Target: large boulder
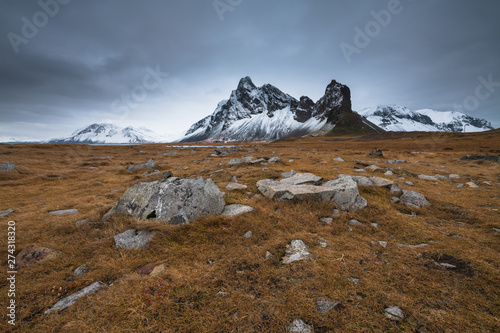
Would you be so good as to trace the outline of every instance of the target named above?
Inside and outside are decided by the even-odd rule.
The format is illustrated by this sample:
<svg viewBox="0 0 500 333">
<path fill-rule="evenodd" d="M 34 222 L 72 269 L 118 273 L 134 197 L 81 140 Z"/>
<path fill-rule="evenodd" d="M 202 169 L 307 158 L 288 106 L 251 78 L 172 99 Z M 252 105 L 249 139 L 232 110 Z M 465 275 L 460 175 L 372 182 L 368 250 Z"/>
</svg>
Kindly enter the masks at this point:
<svg viewBox="0 0 500 333">
<path fill-rule="evenodd" d="M 302 185 L 306 184 L 315 185 L 320 185 L 323 180 L 323 177 L 320 177 L 315 175 L 311 173 L 296 173 L 289 177 L 281 180 L 280 182 L 285 184 L 296 185 Z"/>
<path fill-rule="evenodd" d="M 105 221 L 113 214 L 121 214 L 130 215 L 142 219 L 153 219 L 168 222 L 172 224 L 184 224 L 202 215 L 221 214 L 224 208 L 225 204 L 222 194 L 217 186 L 209 179 L 204 179 L 200 177 L 195 179 L 185 179 L 173 177 L 168 179 L 151 182 L 142 182 L 134 185 L 125 192 L 121 198 L 109 212 L 105 214 L 102 220 Z"/>
<path fill-rule="evenodd" d="M 318 200 L 327 201 L 331 199 L 333 195 L 333 190 L 329 188 L 311 185 L 292 185 L 269 179 L 265 179 L 257 182 L 257 187 L 262 194 L 268 198 L 272 199 L 275 198 L 279 200 L 303 200 L 309 198 L 314 198 Z"/>
<path fill-rule="evenodd" d="M 407 190 L 403 190 L 403 194 L 400 198 L 400 202 L 408 206 L 416 208 L 420 208 L 425 206 L 429 206 L 431 205 L 427 199 L 421 194 L 417 192 Z"/>
<path fill-rule="evenodd" d="M 332 189 L 334 193 L 332 199 L 342 210 L 347 211 L 345 210 L 352 211 L 359 210 L 367 207 L 367 203 L 366 199 L 360 196 L 357 183 L 353 179 L 351 176 L 341 175 L 334 180 L 326 182 L 321 187 Z"/>
</svg>

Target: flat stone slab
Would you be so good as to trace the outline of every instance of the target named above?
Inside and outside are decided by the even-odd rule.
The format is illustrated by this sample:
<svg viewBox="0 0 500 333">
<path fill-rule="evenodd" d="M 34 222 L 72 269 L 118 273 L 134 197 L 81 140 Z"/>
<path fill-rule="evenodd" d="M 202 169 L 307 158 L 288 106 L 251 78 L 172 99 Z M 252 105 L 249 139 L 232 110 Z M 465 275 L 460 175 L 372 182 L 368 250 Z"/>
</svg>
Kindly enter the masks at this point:
<svg viewBox="0 0 500 333">
<path fill-rule="evenodd" d="M 385 314 L 389 319 L 397 321 L 404 319 L 404 316 L 402 311 L 399 307 L 395 306 L 390 307 L 385 309 Z"/>
<path fill-rule="evenodd" d="M 124 232 L 113 237 L 115 244 L 117 248 L 130 249 L 141 249 L 147 247 L 151 241 L 153 237 L 151 231 L 143 230 L 139 231 L 135 229 L 131 229 Z"/>
<path fill-rule="evenodd" d="M 247 189 L 247 186 L 242 184 L 231 182 L 233 183 L 229 183 L 226 187 L 226 190 L 242 190 Z"/>
<path fill-rule="evenodd" d="M 14 212 L 16 210 L 10 209 L 4 211 L 0 211 L 0 217 L 5 217 Z"/>
<path fill-rule="evenodd" d="M 50 211 L 49 214 L 54 215 L 70 215 L 75 214 L 79 212 L 77 209 L 68 209 L 66 210 Z"/>
<path fill-rule="evenodd" d="M 384 178 L 372 176 L 372 177 L 368 178 L 374 183 L 372 184 L 376 187 L 388 187 L 388 188 L 392 186 L 394 182 L 390 180 Z"/>
<path fill-rule="evenodd" d="M 303 200 L 309 198 L 314 198 L 318 200 L 327 201 L 333 197 L 334 191 L 331 189 L 326 187 L 310 185 L 292 185 L 269 179 L 257 181 L 257 186 L 260 192 L 269 199 L 275 198 L 279 200 L 290 200 L 294 199 L 299 200 Z"/>
<path fill-rule="evenodd" d="M 323 180 L 323 177 L 320 177 L 315 175 L 311 173 L 297 173 L 289 177 L 281 180 L 280 182 L 284 184 L 297 185 L 303 185 L 307 184 L 312 185 L 320 185 Z"/>
<path fill-rule="evenodd" d="M 43 313 L 48 314 L 61 311 L 71 306 L 76 303 L 79 299 L 83 297 L 95 293 L 101 289 L 106 285 L 101 282 L 96 282 L 92 284 L 71 295 L 64 298 L 58 302 L 51 308 Z"/>
<path fill-rule="evenodd" d="M 222 213 L 223 216 L 229 217 L 233 217 L 247 213 L 249 213 L 255 211 L 255 208 L 252 207 L 239 204 L 233 204 L 231 205 L 227 205 Z"/>
</svg>

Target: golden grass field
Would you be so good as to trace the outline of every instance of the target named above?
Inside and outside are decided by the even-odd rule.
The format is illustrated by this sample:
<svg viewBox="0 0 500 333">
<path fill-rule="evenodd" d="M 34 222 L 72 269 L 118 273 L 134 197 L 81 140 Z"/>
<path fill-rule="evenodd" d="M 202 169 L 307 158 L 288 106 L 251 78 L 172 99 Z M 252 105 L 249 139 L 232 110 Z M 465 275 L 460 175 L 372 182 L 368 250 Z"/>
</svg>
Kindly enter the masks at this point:
<svg viewBox="0 0 500 333">
<path fill-rule="evenodd" d="M 315 137 L 288 139 L 270 143 L 240 143 L 242 151 L 232 152 L 230 156 L 210 157 L 215 148 L 177 148 L 167 144 L 114 146 L 64 145 L 0 145 L 0 163 L 13 162 L 19 167 L 11 173 L 0 172 L 0 210 L 15 209 L 14 213 L 0 219 L 3 234 L 0 243 L 3 252 L 0 291 L 2 310 L 0 331 L 39 332 L 285 332 L 287 325 L 297 317 L 313 327 L 316 332 L 500 332 L 500 233 L 492 229 L 500 227 L 500 163 L 459 160 L 465 154 L 500 154 L 500 130 L 476 134 L 387 133 L 362 137 Z M 233 218 L 207 215 L 181 227 L 117 215 L 104 224 L 75 226 L 75 222 L 83 219 L 98 222 L 130 186 L 138 182 L 157 180 L 156 176 L 145 178 L 141 170 L 132 173 L 125 170 L 127 165 L 145 162 L 153 157 L 160 171 L 171 170 L 176 177 L 210 177 L 222 191 L 234 175 L 248 190 L 231 192 L 225 202 L 246 204 L 256 208 L 255 212 Z M 423 193 L 433 206 L 418 210 L 390 202 L 390 193 L 387 189 L 360 188 L 361 195 L 368 200 L 369 207 L 361 211 L 343 213 L 330 224 L 321 223 L 318 218 L 332 216 L 333 202 L 278 202 L 259 196 L 255 183 L 293 169 L 298 172 L 310 172 L 330 180 L 339 174 L 364 175 L 353 171 L 357 160 L 372 162 L 380 167 L 401 167 L 391 176 L 376 175 L 400 182 L 403 188 Z M 16 277 L 17 326 L 8 325 L 4 306 L 7 302 L 7 223 L 16 220 L 16 253 L 31 244 L 59 250 L 63 255 L 19 270 Z M 114 247 L 113 236 L 131 228 L 152 230 L 156 233 L 150 246 L 142 250 L 121 250 Z M 45 311 L 60 299 L 96 281 L 105 282 L 108 286 L 59 313 L 44 315 Z M 285 265 L 280 262 L 288 243 L 301 238 L 308 246 L 313 259 Z M 246 156 L 280 156 L 285 164 L 227 166 L 229 159 Z M 162 261 L 167 269 L 157 277 L 142 276 L 134 272 L 140 265 Z M 315 301 L 322 296 L 343 304 L 325 314 L 318 313 Z M 456 180 L 427 181 L 416 178 L 418 174 L 444 174 L 442 170 L 462 176 Z M 406 317 L 400 322 L 386 318 L 384 308 L 399 305 Z M 89 273 L 72 281 L 66 279 L 83 263 L 90 265 Z M 72 208 L 80 210 L 76 215 L 52 216 L 49 211 Z M 438 268 L 432 261 L 443 257 L 458 269 Z M 374 147 L 384 150 L 384 158 L 366 156 Z M 429 243 L 425 248 L 398 247 L 397 243 L 410 244 Z M 475 182 L 480 188 L 457 188 L 457 183 Z M 382 163 L 388 159 L 403 159 L 409 163 L 390 165 Z M 365 224 L 348 230 L 348 221 L 354 218 Z M 386 248 L 370 242 L 388 241 Z M 254 232 L 250 239 L 242 237 L 248 230 Z M 327 248 L 320 246 L 318 239 L 326 240 Z M 348 277 L 359 278 L 359 284 L 353 284 Z M 331 161 L 340 155 L 346 162 Z M 275 256 L 265 260 L 266 250 Z M 173 151 L 179 152 L 176 156 L 164 156 Z M 403 185 L 411 180 L 416 186 Z"/>
</svg>

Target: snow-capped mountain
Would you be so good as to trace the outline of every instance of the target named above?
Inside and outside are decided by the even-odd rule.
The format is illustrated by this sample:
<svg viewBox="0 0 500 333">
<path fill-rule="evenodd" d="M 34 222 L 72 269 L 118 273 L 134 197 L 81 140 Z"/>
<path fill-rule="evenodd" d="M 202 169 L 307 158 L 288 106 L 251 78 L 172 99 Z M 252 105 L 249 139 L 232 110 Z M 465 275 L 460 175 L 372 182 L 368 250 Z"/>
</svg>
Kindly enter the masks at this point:
<svg viewBox="0 0 500 333">
<path fill-rule="evenodd" d="M 255 86 L 249 76 L 240 80 L 237 89 L 232 91 L 229 99 L 221 101 L 213 113 L 194 124 L 180 141 L 185 142 L 193 141 L 210 140 L 232 141 L 237 140 L 273 140 L 291 136 L 302 136 L 317 132 L 325 133 L 333 129 L 337 121 L 344 115 L 348 113 L 353 113 L 351 109 L 350 89 L 334 80 L 326 88 L 325 95 L 315 103 L 309 97 L 303 96 L 298 100 L 268 83 L 260 87 Z"/>
<path fill-rule="evenodd" d="M 364 109 L 358 113 L 377 125 L 387 131 L 432 131 L 455 132 L 476 132 L 490 130 L 494 129 L 490 122 L 483 119 L 475 118 L 463 113 L 454 111 L 437 111 L 429 109 L 413 110 L 403 106 L 393 105 L 381 105 L 376 107 L 372 107 Z"/>
<path fill-rule="evenodd" d="M 77 143 L 112 144 L 135 143 L 166 142 L 167 140 L 163 137 L 148 129 L 143 127 L 139 128 L 129 127 L 124 128 L 111 124 L 93 124 L 73 132 L 70 137 L 53 139 L 47 142 L 51 143 Z"/>
</svg>

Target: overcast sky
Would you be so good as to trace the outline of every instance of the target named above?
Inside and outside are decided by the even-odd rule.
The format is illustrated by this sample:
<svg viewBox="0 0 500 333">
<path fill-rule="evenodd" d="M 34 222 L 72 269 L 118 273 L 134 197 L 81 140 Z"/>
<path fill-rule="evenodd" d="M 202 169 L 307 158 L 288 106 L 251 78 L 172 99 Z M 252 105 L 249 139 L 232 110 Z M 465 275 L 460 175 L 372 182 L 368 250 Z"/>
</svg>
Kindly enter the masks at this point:
<svg viewBox="0 0 500 333">
<path fill-rule="evenodd" d="M 0 8 L 0 141 L 10 138 L 39 140 L 68 135 L 78 128 L 97 122 L 108 122 L 121 126 L 144 126 L 161 134 L 178 135 L 193 123 L 213 112 L 218 102 L 229 97 L 241 77 L 249 75 L 258 86 L 268 83 L 297 98 L 305 94 L 316 101 L 322 96 L 332 78 L 351 87 L 354 111 L 380 104 L 399 104 L 415 109 L 427 108 L 460 111 L 492 121 L 494 127 L 500 127 L 500 2 L 496 0 L 380 0 L 337 1 L 331 0 L 141 0 L 1 0 Z"/>
</svg>

